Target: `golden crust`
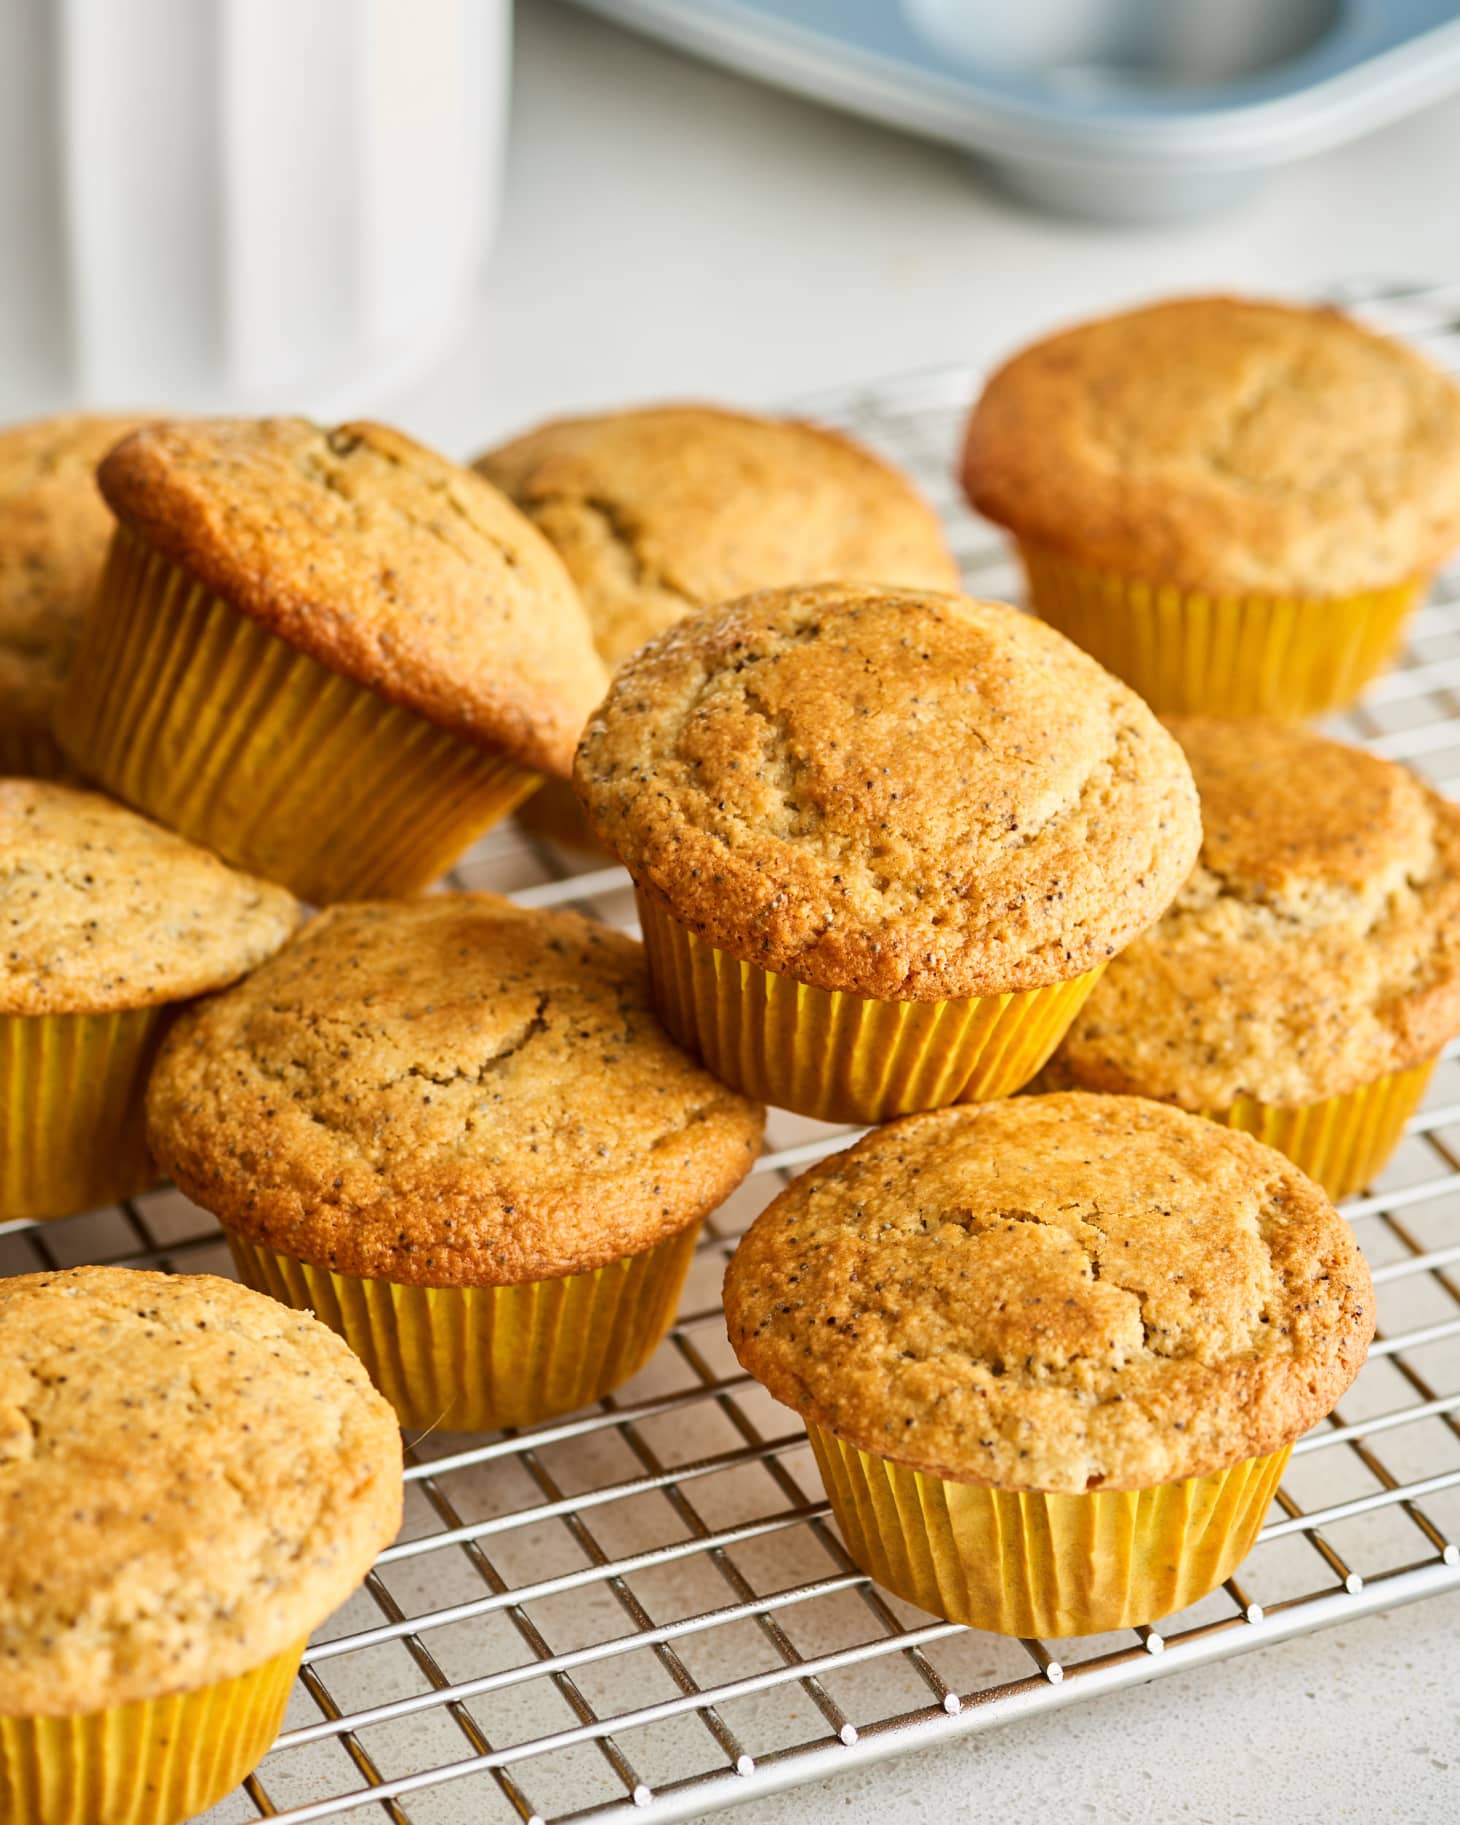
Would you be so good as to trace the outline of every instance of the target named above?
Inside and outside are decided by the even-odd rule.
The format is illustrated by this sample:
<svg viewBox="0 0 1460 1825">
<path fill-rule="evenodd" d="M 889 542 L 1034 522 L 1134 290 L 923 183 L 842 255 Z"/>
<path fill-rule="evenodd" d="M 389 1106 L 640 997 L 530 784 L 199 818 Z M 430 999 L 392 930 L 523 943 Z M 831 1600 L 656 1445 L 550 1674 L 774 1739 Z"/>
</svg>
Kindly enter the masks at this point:
<svg viewBox="0 0 1460 1825">
<path fill-rule="evenodd" d="M 1352 1233 L 1315 1186 L 1284 1158 L 1245 1135 L 1149 1101 L 1073 1094 L 946 1109 L 890 1124 L 796 1180 L 756 1219 L 725 1276 L 728 1334 L 740 1362 L 783 1403 L 857 1447 L 943 1478 L 1004 1488 L 1064 1492 L 1145 1487 L 1209 1473 L 1280 1448 L 1328 1413 L 1361 1368 L 1374 1326 L 1373 1285 Z"/>
<path fill-rule="evenodd" d="M 0 1280 L 0 1499 L 6 1551 L 0 1557 L 0 1714 L 62 1716 L 184 1691 L 246 1673 L 312 1631 L 352 1592 L 401 1522 L 401 1446 L 394 1416 L 348 1348 L 320 1322 L 228 1281 L 201 1275 L 170 1276 L 117 1268 L 83 1267 Z"/>
<path fill-rule="evenodd" d="M 817 987 L 885 999 L 926 1000 L 1019 990 L 1071 978 L 1102 962 L 1158 917 L 1195 859 L 1199 833 L 1195 794 L 1181 753 L 1137 697 L 1056 632 L 1006 606 L 947 595 L 825 585 L 763 593 L 691 618 L 659 637 L 622 668 L 581 742 L 574 781 L 596 835 L 626 864 L 639 887 L 718 949 Z"/>
<path fill-rule="evenodd" d="M 181 1000 L 224 986 L 263 961 L 282 945 L 299 921 L 300 906 L 286 889 L 232 869 L 211 854 L 99 794 L 41 781 L 0 779 L 0 1015 L 101 1014 Z"/>
<path fill-rule="evenodd" d="M 474 466 L 528 514 L 562 554 L 592 623 L 600 654 L 611 667 L 693 609 L 768 588 L 832 577 L 949 591 L 959 588 L 959 575 L 934 512 L 904 474 L 846 436 L 804 421 L 757 416 L 705 404 L 681 403 L 551 421 L 482 456 Z"/>
<path fill-rule="evenodd" d="M 245 1236 L 301 1260 L 361 1276 L 435 1286 L 507 1284 L 586 1271 L 646 1249 L 704 1217 L 741 1182 L 759 1149 L 764 1110 L 725 1088 L 674 1046 L 651 1014 L 641 949 L 633 940 L 572 913 L 530 913 L 488 894 L 453 894 L 400 903 L 332 907 L 250 981 L 185 1015 L 166 1040 L 148 1092 L 148 1133 L 158 1161 L 188 1195 Z"/>
<path fill-rule="evenodd" d="M 963 457 L 963 481 L 973 505 L 1025 541 L 1110 572 L 1194 590 L 1342 597 L 1430 575 L 1460 543 L 1460 387 L 1419 355 L 1336 312 L 1227 297 L 1173 300 L 1082 325 L 1025 349 L 991 377 L 969 423 Z"/>
<path fill-rule="evenodd" d="M 299 418 L 164 423 L 150 426 L 114 449 L 98 471 L 101 489 L 117 517 L 229 604 L 313 659 L 478 744 L 499 748 L 526 767 L 566 775 L 577 735 L 605 682 L 586 620 L 559 557 L 528 521 L 482 479 L 387 427 L 357 422 L 328 431 Z"/>
<path fill-rule="evenodd" d="M 1432 1060 L 1460 1030 L 1460 811 L 1396 764 L 1298 728 L 1187 716 L 1167 721 L 1192 766 L 1202 807 L 1204 838 L 1198 866 L 1160 922 L 1117 957 L 1072 1025 L 1046 1082 L 1155 1097 L 1194 1110 L 1224 1110 L 1241 1096 L 1290 1107 L 1319 1101 Z"/>
<path fill-rule="evenodd" d="M 0 720 L 34 730 L 47 729 L 105 553 L 113 522 L 95 484 L 95 465 L 112 445 L 138 426 L 140 419 L 75 413 L 36 421 L 0 431 Z"/>
</svg>

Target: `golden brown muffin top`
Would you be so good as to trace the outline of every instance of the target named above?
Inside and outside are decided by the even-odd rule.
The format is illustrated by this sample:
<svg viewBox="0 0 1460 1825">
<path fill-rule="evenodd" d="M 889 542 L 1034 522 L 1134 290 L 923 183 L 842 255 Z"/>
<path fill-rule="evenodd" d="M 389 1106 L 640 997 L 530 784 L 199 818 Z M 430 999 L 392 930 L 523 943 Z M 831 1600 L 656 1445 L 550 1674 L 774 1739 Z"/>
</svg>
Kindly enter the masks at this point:
<svg viewBox="0 0 1460 1825">
<path fill-rule="evenodd" d="M 548 422 L 477 459 L 476 468 L 512 498 L 560 550 L 587 609 L 602 657 L 612 668 L 657 633 L 695 609 L 765 588 L 833 578 L 950 590 L 959 588 L 959 575 L 934 512 L 905 475 L 847 436 L 804 421 L 760 416 L 687 402 Z"/>
<path fill-rule="evenodd" d="M 231 982 L 277 950 L 299 921 L 300 906 L 286 889 L 235 870 L 211 854 L 105 797 L 51 782 L 0 779 L 0 1015 L 89 1014 L 145 1007 L 191 997 Z"/>
<path fill-rule="evenodd" d="M 186 1014 L 169 1035 L 149 1088 L 148 1128 L 157 1159 L 188 1195 L 255 1242 L 348 1274 L 436 1286 L 505 1284 L 587 1271 L 647 1249 L 701 1219 L 741 1182 L 759 1149 L 764 1110 L 725 1088 L 672 1044 L 651 1013 L 641 949 L 632 939 L 568 912 L 528 912 L 488 894 L 453 894 L 400 903 L 331 907 L 250 981 Z"/>
<path fill-rule="evenodd" d="M 817 987 L 888 999 L 926 1000 L 1024 989 L 1074 977 L 1102 962 L 1158 917 L 1195 858 L 1199 833 L 1195 795 L 1182 754 L 1137 696 L 1053 630 L 1003 605 L 938 594 L 827 584 L 759 594 L 691 618 L 660 636 L 622 668 L 581 742 L 574 781 L 597 836 L 626 863 L 639 888 L 718 949 Z"/>
<path fill-rule="evenodd" d="M 230 1282 L 205 1275 L 172 1276 L 118 1268 L 82 1267 L 0 1280 L 0 1501 L 6 1548 L 0 1559 L 0 1714 L 68 1715 L 176 1693 L 243 1674 L 303 1639 L 352 1592 L 400 1524 L 402 1459 L 397 1421 L 348 1347 L 319 1321 Z"/>
<path fill-rule="evenodd" d="M 993 375 L 972 415 L 963 456 L 963 479 L 973 505 L 1024 540 L 1107 570 L 1196 590 L 1344 595 L 1427 576 L 1460 544 L 1460 387 L 1419 355 L 1336 312 L 1226 297 L 1177 299 L 1082 325 L 1025 349 Z"/>
<path fill-rule="evenodd" d="M 0 431 L 0 720 L 44 730 L 71 658 L 114 524 L 95 485 L 95 466 L 109 448 L 139 424 L 138 418 L 65 414 Z"/>
<path fill-rule="evenodd" d="M 888 1125 L 794 1181 L 755 1221 L 726 1273 L 726 1317 L 737 1358 L 779 1400 L 856 1447 L 939 1477 L 1009 1489 L 1067 1492 L 1146 1487 L 1209 1473 L 1282 1447 L 1328 1413 L 1359 1371 L 1374 1328 L 1374 1288 L 1351 1231 L 1314 1185 L 1283 1157 L 1246 1135 L 1145 1100 L 1071 1094 L 950 1108 Z"/>
<path fill-rule="evenodd" d="M 1295 727 L 1185 716 L 1166 721 L 1190 761 L 1201 801 L 1204 835 L 1198 866 L 1160 922 L 1115 960 L 1078 1016 L 1051 1070 L 1050 1082 L 1157 1097 L 1194 1110 L 1222 1111 L 1242 1096 L 1285 1105 L 1312 1103 L 1432 1059 L 1460 1029 L 1460 811 L 1396 764 Z"/>
<path fill-rule="evenodd" d="M 575 741 L 605 682 L 588 625 L 560 559 L 535 528 L 483 479 L 388 427 L 360 422 L 326 430 L 298 417 L 162 423 L 136 433 L 108 456 L 98 472 L 102 491 L 118 518 L 240 612 L 327 667 L 479 744 L 501 748 L 524 766 L 565 775 Z"/>
</svg>

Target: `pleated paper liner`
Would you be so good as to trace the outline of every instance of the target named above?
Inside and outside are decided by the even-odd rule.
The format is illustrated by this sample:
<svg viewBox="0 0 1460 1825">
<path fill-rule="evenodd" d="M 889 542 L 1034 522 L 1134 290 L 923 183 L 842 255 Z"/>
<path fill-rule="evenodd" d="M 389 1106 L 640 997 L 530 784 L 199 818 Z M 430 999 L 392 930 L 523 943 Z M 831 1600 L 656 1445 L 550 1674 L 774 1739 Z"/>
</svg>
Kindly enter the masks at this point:
<svg viewBox="0 0 1460 1825">
<path fill-rule="evenodd" d="M 278 1734 L 305 1644 L 302 1640 L 250 1672 L 187 1693 L 119 1705 L 98 1712 L 54 1717 L 0 1717 L 0 1825 L 181 1825 L 229 1793 L 262 1760 Z"/>
<path fill-rule="evenodd" d="M 118 528 L 57 720 L 58 736 L 76 768 L 114 795 L 237 866 L 284 884 L 309 903 L 411 894 L 438 878 L 474 840 L 535 789 L 538 776 L 325 668 L 239 613 L 124 528 Z"/>
<path fill-rule="evenodd" d="M 1335 1201 L 1364 1189 L 1385 1165 L 1401 1138 L 1406 1123 L 1418 1108 L 1435 1065 L 1432 1061 L 1412 1069 L 1389 1073 L 1369 1085 L 1305 1106 L 1285 1107 L 1243 1098 L 1222 1111 L 1203 1111 L 1210 1119 L 1251 1134 L 1286 1155 Z"/>
<path fill-rule="evenodd" d="M 161 1006 L 113 1013 L 0 1016 L 0 1220 L 60 1217 L 111 1203 L 147 1188 L 159 1176 L 146 1148 L 143 1113 L 145 1085 L 170 1007 Z"/>
<path fill-rule="evenodd" d="M 1072 980 L 1028 991 L 958 1000 L 892 1002 L 821 990 L 737 959 L 705 942 L 641 894 L 638 903 L 656 1009 L 672 1036 L 729 1086 L 762 1101 L 823 1120 L 868 1124 L 961 1101 L 994 1100 L 1017 1091 L 1043 1066 L 1097 981 L 1104 964 Z"/>
<path fill-rule="evenodd" d="M 0 777 L 58 778 L 68 770 L 60 750 L 53 737 L 46 730 L 0 723 Z"/>
<path fill-rule="evenodd" d="M 955 1622 L 1005 1635 L 1052 1638 L 1098 1633 L 1145 1624 L 1185 1608 L 1225 1580 L 1253 1546 L 1290 1454 L 1291 1446 L 1213 1474 L 1141 1490 L 1059 1494 L 1005 1491 L 938 1479 L 862 1451 L 810 1425 L 807 1431 L 847 1550 L 857 1565 L 899 1597 Z"/>
<path fill-rule="evenodd" d="M 1221 596 L 1163 586 L 1088 568 L 1037 547 L 1021 545 L 1032 605 L 1041 616 L 1124 680 L 1159 713 L 1194 712 L 1300 720 L 1351 704 L 1372 679 L 1388 667 L 1399 645 L 1404 624 L 1426 587 L 1424 580 L 1407 580 L 1390 588 L 1344 597 Z"/>
<path fill-rule="evenodd" d="M 693 1223 L 664 1242 L 592 1272 L 497 1287 L 425 1287 L 343 1275 L 290 1257 L 230 1232 L 228 1239 L 243 1282 L 293 1307 L 310 1310 L 346 1340 L 407 1428 L 478 1431 L 528 1425 L 591 1403 L 632 1377 L 646 1363 L 671 1325 L 694 1252 L 699 1226 Z"/>
</svg>

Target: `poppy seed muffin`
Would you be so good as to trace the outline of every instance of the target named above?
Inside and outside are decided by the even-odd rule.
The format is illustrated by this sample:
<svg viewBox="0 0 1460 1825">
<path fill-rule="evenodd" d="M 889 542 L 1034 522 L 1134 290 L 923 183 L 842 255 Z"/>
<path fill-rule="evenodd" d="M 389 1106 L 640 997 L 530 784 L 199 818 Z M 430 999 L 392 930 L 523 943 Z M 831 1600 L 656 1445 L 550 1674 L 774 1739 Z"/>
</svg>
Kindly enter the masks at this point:
<svg viewBox="0 0 1460 1825">
<path fill-rule="evenodd" d="M 190 1818 L 227 1792 L 262 1758 L 279 1726 L 305 1639 L 353 1591 L 401 1521 L 401 1444 L 393 1416 L 354 1357 L 327 1328 L 231 1282 L 207 1276 L 84 1267 L 0 1280 L 0 1495 L 8 1544 L 0 1584 L 0 1810 L 38 1825 L 82 1817 L 99 1825 L 137 1818 L 136 1791 L 146 1791 L 148 1821 Z"/>
<path fill-rule="evenodd" d="M 1194 1599 L 1226 1576 L 1252 1543 L 1291 1442 L 1330 1410 L 1360 1369 L 1373 1328 L 1373 1286 L 1352 1234 L 1317 1188 L 1280 1155 L 1246 1136 L 1142 1099 L 1063 1094 L 931 1113 L 885 1127 L 794 1181 L 753 1223 L 726 1273 L 725 1306 L 731 1342 L 743 1366 L 807 1422 L 852 1557 L 905 1596 L 961 1621 L 1027 1634 L 1080 1633 L 1144 1622 Z"/>
<path fill-rule="evenodd" d="M 1391 762 L 1352 747 L 1280 725 L 1192 717 L 1167 723 L 1190 761 L 1202 804 L 1204 835 L 1198 866 L 1159 923 L 1116 959 L 1067 1035 L 1048 1075 L 1066 1086 L 1140 1094 L 1227 1119 L 1275 1116 L 1388 1085 L 1405 1100 L 1358 1157 L 1330 1163 L 1299 1155 L 1299 1163 L 1337 1196 L 1377 1171 L 1445 1044 L 1460 1031 L 1460 810 Z M 1357 1143 L 1365 1128 L 1351 1113 L 1330 1138 Z M 1293 1139 L 1255 1129 L 1287 1152 Z"/>
<path fill-rule="evenodd" d="M 560 560 L 533 526 L 486 482 L 390 428 L 361 422 L 329 430 L 294 418 L 154 424 L 124 441 L 103 462 L 98 482 L 120 525 L 57 725 L 62 744 L 78 769 L 171 826 L 319 901 L 423 886 L 544 773 L 567 773 L 577 733 L 604 686 L 589 629 Z"/>
<path fill-rule="evenodd" d="M 1306 716 L 1348 701 L 1388 658 L 1404 614 L 1427 579 L 1460 543 L 1460 387 L 1423 357 L 1332 310 L 1226 297 L 1195 297 L 1164 302 L 1078 326 L 1018 353 L 990 379 L 968 425 L 961 472 L 970 501 L 1020 542 L 1036 607 L 1136 686 L 1158 710 Z"/>
<path fill-rule="evenodd" d="M 898 1007 L 1029 993 L 1086 977 L 1159 916 L 1193 861 L 1200 832 L 1194 791 L 1180 750 L 1136 697 L 1053 631 L 1005 606 L 945 595 L 843 584 L 764 592 L 689 619 L 659 637 L 622 668 L 580 743 L 575 782 L 593 828 L 635 879 L 659 998 L 673 1032 L 733 1074 L 743 1034 L 714 1049 L 719 991 L 700 1008 L 677 996 L 669 980 L 680 965 L 694 1001 L 695 955 L 674 963 L 667 948 L 684 942 L 805 988 Z M 930 1103 L 862 1106 L 852 1086 L 804 1113 L 875 1119 Z"/>
<path fill-rule="evenodd" d="M 487 894 L 451 894 L 408 903 L 332 908 L 247 984 L 202 1006 L 171 1034 L 148 1093 L 151 1142 L 181 1188 L 223 1221 L 246 1277 L 317 1311 L 344 1332 L 403 1414 L 466 1428 L 521 1422 L 506 1416 L 589 1399 L 640 1367 L 669 1323 L 700 1221 L 742 1181 L 758 1150 L 764 1111 L 719 1084 L 673 1045 L 651 1014 L 639 945 L 574 913 L 530 913 Z M 584 1308 L 573 1320 L 526 1336 L 519 1306 L 546 1325 L 547 1288 Z M 443 1392 L 431 1379 L 449 1354 L 453 1381 Z M 517 1339 L 494 1367 L 490 1338 Z M 441 1340 L 462 1326 L 459 1357 Z M 416 1318 L 435 1346 L 414 1347 Z"/>
<path fill-rule="evenodd" d="M 0 430 L 0 774 L 55 774 L 63 764 L 50 732 L 51 719 L 101 568 L 113 524 L 95 484 L 95 466 L 109 448 L 137 426 L 137 419 L 73 413 Z"/>
<path fill-rule="evenodd" d="M 0 781 L 0 1219 L 60 1216 L 140 1190 L 157 1176 L 144 1143 L 142 1099 L 147 1071 L 166 1022 L 178 1004 L 232 982 L 277 950 L 298 923 L 299 907 L 287 890 L 232 870 L 211 855 L 99 795 L 44 781 Z"/>
</svg>

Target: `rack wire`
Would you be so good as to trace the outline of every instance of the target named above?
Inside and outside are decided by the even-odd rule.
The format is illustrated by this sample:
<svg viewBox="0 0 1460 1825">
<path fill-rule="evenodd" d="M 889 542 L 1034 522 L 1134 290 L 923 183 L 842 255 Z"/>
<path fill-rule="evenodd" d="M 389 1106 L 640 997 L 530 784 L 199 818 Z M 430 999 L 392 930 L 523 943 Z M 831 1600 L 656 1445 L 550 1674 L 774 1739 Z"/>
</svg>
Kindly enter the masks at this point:
<svg viewBox="0 0 1460 1825">
<path fill-rule="evenodd" d="M 519 1434 L 408 1439 L 406 1525 L 359 1592 L 312 1640 L 281 1738 L 256 1775 L 207 1816 L 208 1825 L 386 1818 L 398 1825 L 684 1819 L 772 1791 L 1460 1587 L 1460 1047 L 1450 1050 L 1400 1151 L 1376 1188 L 1347 1204 L 1378 1283 L 1380 1330 L 1369 1363 L 1337 1413 L 1300 1443 L 1257 1549 L 1222 1590 L 1158 1627 L 1053 1644 L 981 1636 L 908 1607 L 856 1571 L 841 1546 L 798 1423 L 737 1369 L 723 1332 L 718 1282 L 737 1235 L 796 1170 L 847 1142 L 847 1132 L 773 1112 L 766 1149 L 746 1186 L 708 1222 L 675 1330 L 637 1381 L 594 1409 Z M 813 411 L 867 439 L 915 474 L 941 509 L 973 592 L 1005 597 L 1015 584 L 1001 543 L 959 504 L 950 471 L 976 375 L 940 370 L 810 402 Z M 1450 574 L 1417 617 L 1409 650 L 1340 729 L 1460 790 L 1460 573 Z M 174 1191 L 60 1222 L 0 1226 L 0 1273 L 103 1260 L 182 1271 L 232 1271 L 213 1221 Z M 453 884 L 503 891 L 532 906 L 571 904 L 622 926 L 634 919 L 626 878 L 508 828 L 495 832 L 458 870 Z M 1460 290 L 1372 284 L 1350 288 L 1342 300 L 1460 369 Z"/>
</svg>

